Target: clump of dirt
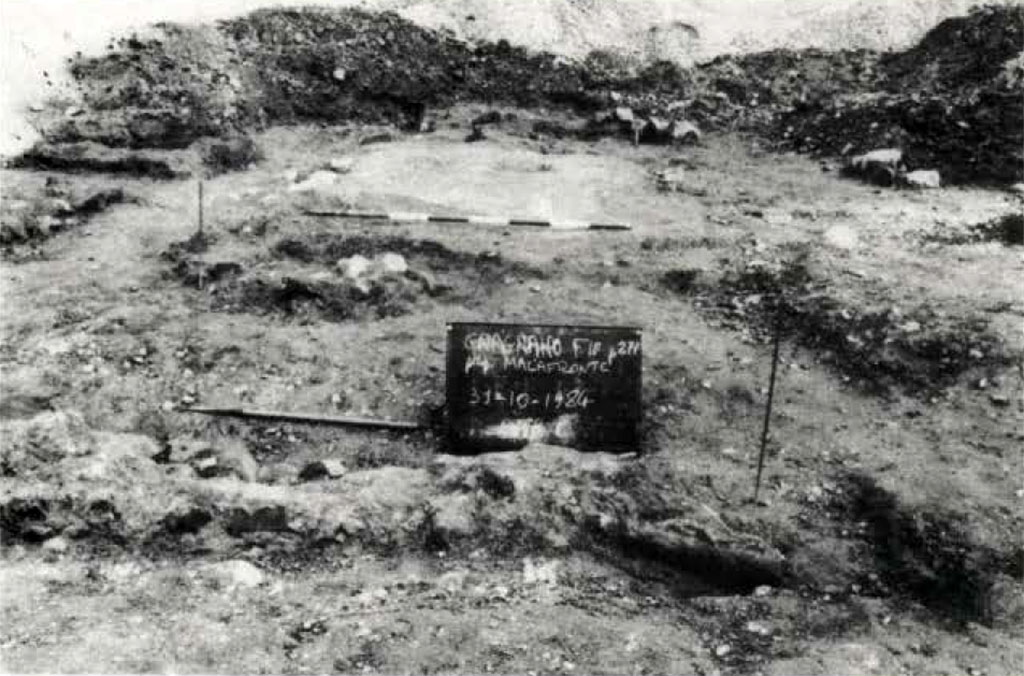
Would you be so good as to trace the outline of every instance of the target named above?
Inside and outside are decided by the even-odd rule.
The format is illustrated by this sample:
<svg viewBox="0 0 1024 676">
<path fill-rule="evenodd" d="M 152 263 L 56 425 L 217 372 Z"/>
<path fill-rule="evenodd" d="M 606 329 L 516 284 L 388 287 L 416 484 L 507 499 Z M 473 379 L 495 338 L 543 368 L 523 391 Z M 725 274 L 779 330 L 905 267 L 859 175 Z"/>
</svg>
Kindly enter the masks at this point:
<svg viewBox="0 0 1024 676">
<path fill-rule="evenodd" d="M 871 477 L 861 474 L 846 476 L 848 504 L 852 520 L 868 522 L 867 534 L 878 569 L 891 589 L 899 593 L 907 594 L 958 622 L 980 621 L 988 623 L 991 619 L 987 601 L 993 583 L 1000 573 L 1020 577 L 1020 551 L 998 552 L 975 541 L 970 524 L 964 515 L 949 512 L 912 509 L 900 504 L 895 495 L 881 487 Z"/>
<path fill-rule="evenodd" d="M 264 159 L 264 153 L 252 138 L 246 135 L 239 135 L 215 140 L 206 144 L 202 151 L 202 163 L 212 175 L 216 175 L 244 169 Z"/>
<path fill-rule="evenodd" d="M 963 245 L 990 242 L 999 242 L 1008 246 L 1017 246 L 1024 245 L 1024 215 L 1017 213 L 1010 213 L 970 227 L 965 230 L 941 229 L 936 232 L 929 233 L 923 237 L 923 241 L 953 245 Z"/>
<path fill-rule="evenodd" d="M 977 369 L 989 369 L 1013 363 L 1013 358 L 1004 342 L 988 328 L 989 319 L 979 316 L 946 316 L 927 304 L 905 311 L 883 301 L 870 304 L 840 297 L 827 281 L 814 276 L 802 257 L 795 261 L 776 266 L 757 264 L 726 272 L 721 278 L 692 285 L 697 305 L 724 325 L 747 330 L 758 340 L 769 343 L 775 331 L 816 352 L 821 360 L 830 365 L 852 383 L 875 393 L 885 393 L 896 387 L 912 394 L 928 396 L 956 383 L 962 374 Z M 665 279 L 670 288 L 680 289 L 677 279 L 684 271 Z"/>
<path fill-rule="evenodd" d="M 257 309 L 282 312 L 291 316 L 309 316 L 330 321 L 341 321 L 363 318 L 372 312 L 378 318 L 397 316 L 410 312 L 422 289 L 415 281 L 402 276 L 390 275 L 371 280 L 368 288 L 360 288 L 350 281 L 325 278 L 280 277 L 258 276 L 243 279 L 223 289 L 215 306 L 220 309 L 250 311 Z"/>
</svg>

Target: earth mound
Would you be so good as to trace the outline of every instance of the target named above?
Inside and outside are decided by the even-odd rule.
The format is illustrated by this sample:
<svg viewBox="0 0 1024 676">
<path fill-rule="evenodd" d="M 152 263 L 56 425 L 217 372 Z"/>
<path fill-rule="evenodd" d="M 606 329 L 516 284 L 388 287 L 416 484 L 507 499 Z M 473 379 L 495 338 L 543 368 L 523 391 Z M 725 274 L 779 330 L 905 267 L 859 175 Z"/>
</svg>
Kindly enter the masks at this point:
<svg viewBox="0 0 1024 676">
<path fill-rule="evenodd" d="M 719 58 L 687 69 L 665 60 L 640 60 L 605 49 L 575 61 L 505 42 L 464 42 L 448 32 L 422 28 L 394 13 L 328 8 L 267 9 L 199 28 L 165 23 L 113 43 L 105 56 L 76 58 L 70 70 L 81 92 L 82 106 L 40 113 L 36 121 L 49 143 L 92 141 L 119 148 L 183 148 L 206 136 L 236 136 L 244 130 L 275 124 L 364 122 L 388 123 L 414 132 L 433 129 L 430 113 L 464 101 L 514 105 L 526 108 L 562 108 L 584 118 L 597 111 L 628 107 L 637 120 L 695 121 L 705 129 L 741 130 L 772 138 L 780 147 L 826 155 L 843 155 L 885 147 L 902 148 L 908 169 L 939 169 L 944 183 L 1011 183 L 1024 179 L 1024 124 L 1021 7 L 990 4 L 939 24 L 917 45 L 903 52 L 792 50 L 784 49 Z"/>
<path fill-rule="evenodd" d="M 976 182 L 1011 183 L 1024 179 L 1024 65 L 1024 9 L 1018 6 L 987 6 L 973 9 L 968 16 L 948 19 L 937 26 L 912 48 L 880 59 L 881 77 L 872 87 L 851 89 L 832 98 L 802 105 L 782 117 L 777 132 L 791 148 L 833 155 L 889 147 L 902 147 L 910 168 L 940 169 L 944 179 L 954 183 Z"/>
</svg>

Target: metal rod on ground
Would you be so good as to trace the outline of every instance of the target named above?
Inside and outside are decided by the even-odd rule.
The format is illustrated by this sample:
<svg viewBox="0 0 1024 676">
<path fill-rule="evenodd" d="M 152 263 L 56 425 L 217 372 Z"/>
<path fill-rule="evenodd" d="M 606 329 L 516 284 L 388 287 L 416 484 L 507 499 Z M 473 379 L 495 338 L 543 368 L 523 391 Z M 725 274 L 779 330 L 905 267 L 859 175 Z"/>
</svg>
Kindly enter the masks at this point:
<svg viewBox="0 0 1024 676">
<path fill-rule="evenodd" d="M 399 421 L 341 416 L 329 416 L 300 413 L 273 411 L 250 410 L 239 408 L 189 407 L 181 410 L 188 412 L 220 417 L 230 417 L 248 419 L 352 427 L 375 429 L 416 430 L 423 428 L 421 424 L 409 421 Z"/>
<path fill-rule="evenodd" d="M 777 369 L 779 358 L 781 326 L 779 304 L 777 300 L 775 309 L 773 345 L 773 353 L 771 367 L 767 401 L 763 425 L 754 494 L 754 502 L 758 500 L 769 432 Z"/>
</svg>

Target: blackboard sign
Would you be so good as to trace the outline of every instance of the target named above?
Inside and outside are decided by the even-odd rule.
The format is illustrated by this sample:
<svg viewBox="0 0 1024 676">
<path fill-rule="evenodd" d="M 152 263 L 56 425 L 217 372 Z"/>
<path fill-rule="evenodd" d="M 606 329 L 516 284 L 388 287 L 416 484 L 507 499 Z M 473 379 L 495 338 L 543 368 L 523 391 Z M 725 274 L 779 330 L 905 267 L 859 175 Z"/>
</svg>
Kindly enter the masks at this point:
<svg viewBox="0 0 1024 676">
<path fill-rule="evenodd" d="M 470 453 L 519 448 L 533 442 L 556 444 L 584 450 L 622 452 L 636 450 L 641 409 L 641 330 L 633 327 L 612 327 L 465 323 L 453 323 L 448 326 L 447 365 L 447 394 L 450 440 L 454 452 Z"/>
</svg>

